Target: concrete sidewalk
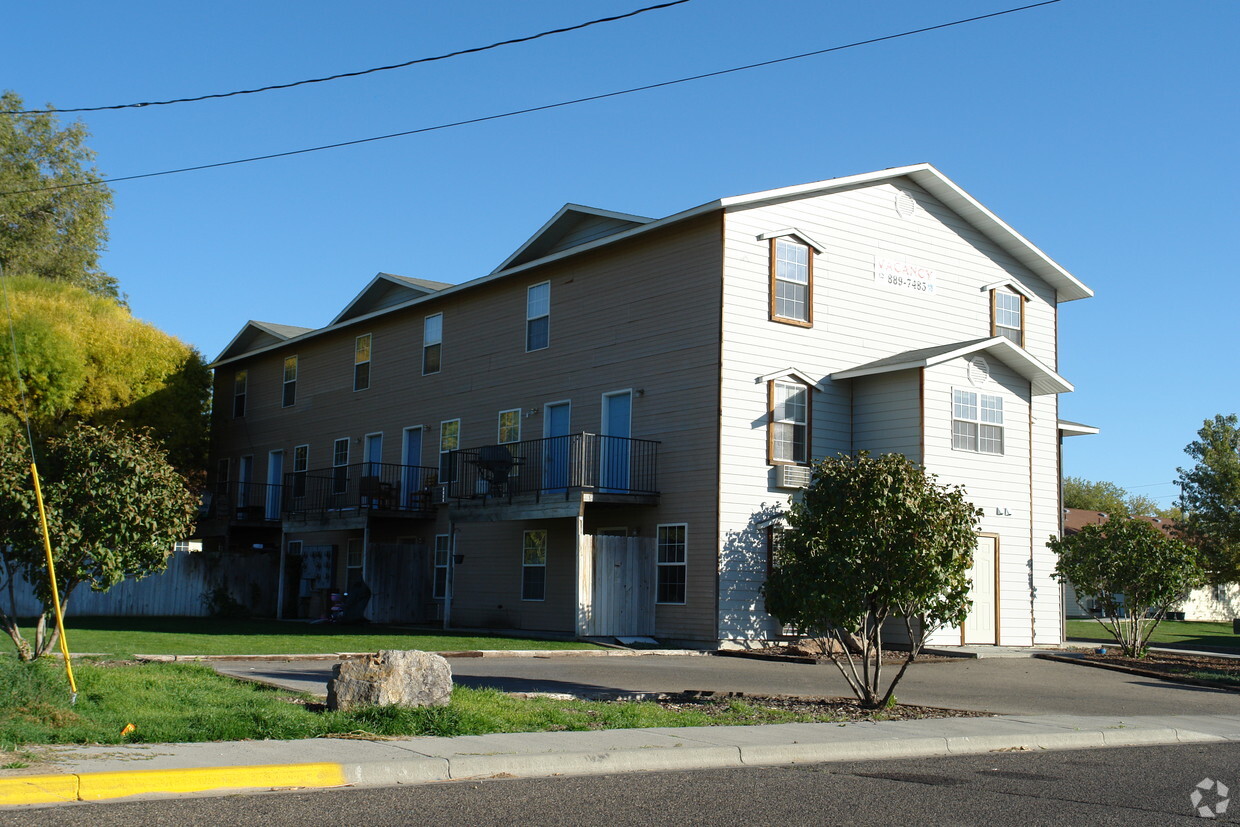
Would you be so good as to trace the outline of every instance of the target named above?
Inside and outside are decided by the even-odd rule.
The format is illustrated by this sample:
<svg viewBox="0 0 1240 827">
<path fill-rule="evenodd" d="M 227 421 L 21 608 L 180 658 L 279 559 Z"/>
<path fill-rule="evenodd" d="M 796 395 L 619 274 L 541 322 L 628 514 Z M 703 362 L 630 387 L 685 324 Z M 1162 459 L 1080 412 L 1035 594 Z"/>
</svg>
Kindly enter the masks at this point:
<svg viewBox="0 0 1240 827">
<path fill-rule="evenodd" d="M 340 739 L 50 748 L 55 774 L 0 773 L 0 806 L 43 805 L 157 796 L 354 786 L 381 786 L 475 779 L 717 768 L 953 755 L 1005 751 L 1240 741 L 1240 714 L 1233 716 L 1011 716 L 837 724 L 788 724 L 748 727 L 712 727 L 486 735 L 449 738 L 419 737 L 383 740 Z"/>
</svg>

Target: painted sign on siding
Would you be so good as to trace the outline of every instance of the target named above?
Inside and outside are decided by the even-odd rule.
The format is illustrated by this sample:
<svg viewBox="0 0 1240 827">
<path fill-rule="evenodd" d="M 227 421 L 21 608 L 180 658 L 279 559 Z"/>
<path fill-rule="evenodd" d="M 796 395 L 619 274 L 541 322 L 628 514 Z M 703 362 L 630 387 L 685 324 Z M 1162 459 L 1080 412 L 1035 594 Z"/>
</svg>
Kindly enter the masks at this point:
<svg viewBox="0 0 1240 827">
<path fill-rule="evenodd" d="M 915 261 L 904 258 L 897 258 L 877 253 L 874 256 L 874 275 L 875 283 L 886 288 L 915 295 L 931 295 L 935 293 L 937 278 L 936 271 Z"/>
</svg>

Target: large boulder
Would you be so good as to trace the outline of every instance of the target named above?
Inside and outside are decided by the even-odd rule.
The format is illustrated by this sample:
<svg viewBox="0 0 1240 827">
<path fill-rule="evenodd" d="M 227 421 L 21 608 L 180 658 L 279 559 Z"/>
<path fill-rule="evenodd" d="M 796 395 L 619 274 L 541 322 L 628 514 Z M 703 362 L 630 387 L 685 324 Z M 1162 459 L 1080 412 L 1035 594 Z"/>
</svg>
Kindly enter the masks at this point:
<svg viewBox="0 0 1240 827">
<path fill-rule="evenodd" d="M 445 706 L 450 702 L 452 687 L 451 671 L 447 661 L 441 656 L 416 650 L 384 650 L 372 655 L 334 665 L 332 678 L 328 683 L 327 705 L 329 709 L 348 710 L 366 706 L 397 705 L 410 707 Z"/>
</svg>

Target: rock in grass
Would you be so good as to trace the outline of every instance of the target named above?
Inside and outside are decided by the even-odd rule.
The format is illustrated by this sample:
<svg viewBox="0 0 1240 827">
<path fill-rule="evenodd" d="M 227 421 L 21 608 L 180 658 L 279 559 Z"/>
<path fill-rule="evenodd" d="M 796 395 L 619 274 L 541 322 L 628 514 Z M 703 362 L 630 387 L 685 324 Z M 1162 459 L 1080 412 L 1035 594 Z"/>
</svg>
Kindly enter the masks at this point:
<svg viewBox="0 0 1240 827">
<path fill-rule="evenodd" d="M 349 710 L 367 706 L 396 705 L 411 707 L 446 706 L 450 700 L 452 688 L 451 672 L 448 662 L 441 656 L 416 650 L 382 650 L 376 654 L 338 664 L 333 669 L 333 677 L 328 683 L 327 705 L 329 709 Z"/>
</svg>

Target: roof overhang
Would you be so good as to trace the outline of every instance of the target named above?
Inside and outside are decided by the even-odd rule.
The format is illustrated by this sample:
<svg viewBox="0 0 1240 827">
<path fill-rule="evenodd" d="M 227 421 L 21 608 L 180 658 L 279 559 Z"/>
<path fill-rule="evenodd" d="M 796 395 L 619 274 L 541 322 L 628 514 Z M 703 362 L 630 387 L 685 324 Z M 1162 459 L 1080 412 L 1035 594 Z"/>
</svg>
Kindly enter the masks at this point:
<svg viewBox="0 0 1240 827">
<path fill-rule="evenodd" d="M 1062 419 L 1058 421 L 1058 428 L 1060 435 L 1064 437 L 1084 435 L 1095 435 L 1099 433 L 1101 428 Z"/>
<path fill-rule="evenodd" d="M 1023 349 L 1004 337 L 991 338 L 904 352 L 853 368 L 831 374 L 831 380 L 846 380 L 896 371 L 930 367 L 977 353 L 985 353 L 997 359 L 1029 381 L 1032 395 L 1065 393 L 1074 390 L 1072 385 Z"/>
</svg>

